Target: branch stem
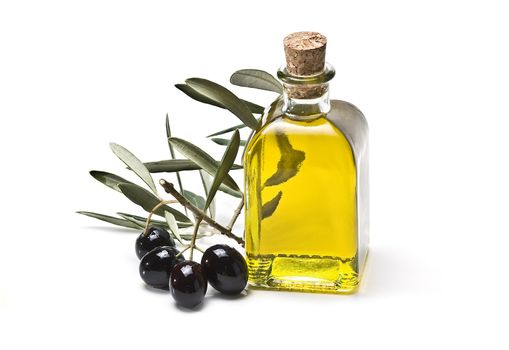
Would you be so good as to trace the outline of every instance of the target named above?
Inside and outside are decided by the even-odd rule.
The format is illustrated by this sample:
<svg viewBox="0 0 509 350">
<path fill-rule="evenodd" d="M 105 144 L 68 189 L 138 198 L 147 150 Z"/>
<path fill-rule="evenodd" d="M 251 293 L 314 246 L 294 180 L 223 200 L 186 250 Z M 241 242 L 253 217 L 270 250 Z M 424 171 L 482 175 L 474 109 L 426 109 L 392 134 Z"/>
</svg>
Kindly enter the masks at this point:
<svg viewBox="0 0 509 350">
<path fill-rule="evenodd" d="M 200 209 L 196 207 L 192 204 L 175 189 L 174 185 L 170 183 L 163 179 L 162 178 L 159 182 L 166 192 L 170 194 L 183 206 L 189 209 L 197 218 L 197 222 L 205 221 L 208 224 L 213 228 L 217 230 L 222 234 L 232 239 L 244 247 L 244 240 L 237 236 L 232 233 L 231 228 L 229 229 L 223 226 L 210 217 Z M 200 225 L 195 225 L 195 231 L 197 228 Z M 196 236 L 194 233 L 192 237 Z"/>
<path fill-rule="evenodd" d="M 226 227 L 227 229 L 231 231 L 244 206 L 245 198 L 244 194 L 242 194 L 242 197 L 240 202 L 238 206 L 235 210 L 233 215 L 229 223 Z"/>
<path fill-rule="evenodd" d="M 196 223 L 194 229 L 191 242 L 190 243 L 190 259 L 192 262 L 193 258 L 193 253 L 195 248 L 196 240 L 197 235 L 200 224 L 202 220 L 202 218 L 198 218 Z"/>
<path fill-rule="evenodd" d="M 183 255 L 183 253 L 189 249 L 190 249 L 190 246 L 186 246 L 184 249 L 179 252 L 176 256 L 177 258 L 182 255 Z"/>
<path fill-rule="evenodd" d="M 144 231 L 142 236 L 146 236 L 148 234 L 148 230 L 151 220 L 152 217 L 155 211 L 166 204 L 177 203 L 177 201 L 173 200 L 161 200 L 150 212 L 147 218 Z"/>
</svg>

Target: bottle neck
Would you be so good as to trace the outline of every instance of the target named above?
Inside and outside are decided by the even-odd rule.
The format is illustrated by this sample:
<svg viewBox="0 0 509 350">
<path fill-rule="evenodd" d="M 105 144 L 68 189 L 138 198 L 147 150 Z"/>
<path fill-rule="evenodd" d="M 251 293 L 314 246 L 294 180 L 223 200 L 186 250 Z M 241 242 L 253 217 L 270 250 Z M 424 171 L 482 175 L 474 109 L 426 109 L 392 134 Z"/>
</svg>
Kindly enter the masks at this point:
<svg viewBox="0 0 509 350">
<path fill-rule="evenodd" d="M 329 92 L 328 82 L 323 84 L 309 85 L 296 85 L 284 84 L 283 98 L 284 100 L 283 110 L 284 114 L 297 119 L 313 119 L 321 115 L 328 113 L 330 109 Z"/>
<path fill-rule="evenodd" d="M 329 88 L 328 82 L 334 77 L 335 73 L 334 69 L 330 64 L 325 64 L 324 70 L 318 74 L 311 76 L 298 76 L 290 74 L 284 66 L 278 72 L 278 77 L 283 83 L 283 99 L 284 97 L 283 113 L 295 119 L 314 119 L 329 112 L 330 111 Z"/>
</svg>

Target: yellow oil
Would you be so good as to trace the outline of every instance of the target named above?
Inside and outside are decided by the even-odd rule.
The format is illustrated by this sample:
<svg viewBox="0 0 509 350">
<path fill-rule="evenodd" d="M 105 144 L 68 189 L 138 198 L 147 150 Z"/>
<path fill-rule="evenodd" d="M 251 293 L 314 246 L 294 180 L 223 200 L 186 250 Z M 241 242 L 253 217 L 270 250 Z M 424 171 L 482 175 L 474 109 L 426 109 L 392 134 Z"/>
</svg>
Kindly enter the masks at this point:
<svg viewBox="0 0 509 350">
<path fill-rule="evenodd" d="M 254 286 L 275 289 L 318 292 L 347 293 L 354 292 L 358 284 L 356 196 L 356 167 L 351 146 L 341 131 L 329 122 L 323 114 L 311 120 L 299 120 L 283 115 L 263 127 L 255 135 L 247 147 L 245 157 L 246 211 L 246 248 L 250 284 Z"/>
</svg>

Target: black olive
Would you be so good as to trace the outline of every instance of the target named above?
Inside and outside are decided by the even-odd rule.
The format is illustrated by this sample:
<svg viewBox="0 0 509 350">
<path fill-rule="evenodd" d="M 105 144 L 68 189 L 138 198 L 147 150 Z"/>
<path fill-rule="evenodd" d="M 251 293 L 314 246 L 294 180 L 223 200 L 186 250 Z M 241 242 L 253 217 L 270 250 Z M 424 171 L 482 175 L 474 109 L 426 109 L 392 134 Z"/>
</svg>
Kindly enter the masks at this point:
<svg viewBox="0 0 509 350">
<path fill-rule="evenodd" d="M 180 255 L 177 259 L 178 250 L 174 247 L 170 246 L 163 246 L 161 247 L 157 247 L 144 255 L 140 262 L 139 270 L 141 278 L 149 285 L 156 288 L 165 289 L 169 289 L 169 280 L 171 272 L 176 263 L 183 259 Z"/>
<path fill-rule="evenodd" d="M 151 226 L 148 230 L 146 236 L 143 231 L 136 240 L 135 247 L 136 254 L 140 260 L 146 253 L 147 253 L 156 247 L 163 246 L 175 246 L 175 243 L 169 232 L 162 228 L 155 226 Z"/>
<path fill-rule="evenodd" d="M 170 288 L 172 296 L 178 305 L 188 308 L 192 308 L 200 304 L 203 300 L 207 290 L 207 281 L 204 275 L 200 264 L 196 262 L 186 260 L 175 265 L 171 273 L 170 282 Z"/>
<path fill-rule="evenodd" d="M 238 251 L 231 247 L 223 244 L 217 244 L 207 249 L 203 254 L 201 262 L 206 277 L 211 286 L 220 292 L 231 295 L 241 293 L 246 286 L 248 278 L 247 265 L 245 259 Z"/>
</svg>

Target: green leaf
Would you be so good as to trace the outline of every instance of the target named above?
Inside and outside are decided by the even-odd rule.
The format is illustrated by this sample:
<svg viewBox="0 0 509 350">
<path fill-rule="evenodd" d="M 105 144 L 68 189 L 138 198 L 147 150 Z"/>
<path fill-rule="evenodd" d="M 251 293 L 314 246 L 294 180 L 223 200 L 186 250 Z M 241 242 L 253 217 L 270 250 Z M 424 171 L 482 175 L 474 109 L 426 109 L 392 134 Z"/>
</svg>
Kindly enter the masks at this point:
<svg viewBox="0 0 509 350">
<path fill-rule="evenodd" d="M 200 175 L 204 189 L 206 196 L 210 193 L 210 189 L 212 184 L 213 178 L 206 172 L 202 169 L 200 169 Z M 209 211 L 211 218 L 215 219 L 216 214 L 215 197 L 210 204 L 209 207 Z"/>
<path fill-rule="evenodd" d="M 242 192 L 239 190 L 234 190 L 222 183 L 219 187 L 219 190 L 232 196 L 237 198 L 241 198 L 242 196 Z"/>
<path fill-rule="evenodd" d="M 305 153 L 302 151 L 294 149 L 290 143 L 288 137 L 284 134 L 280 133 L 276 134 L 277 142 L 281 153 L 281 157 L 278 163 L 276 172 L 269 178 L 265 181 L 264 186 L 274 186 L 285 182 L 296 175 L 299 171 L 303 161 L 305 160 Z"/>
<path fill-rule="evenodd" d="M 196 170 L 200 170 L 201 168 L 200 166 L 191 160 L 187 159 L 170 159 L 166 160 L 161 160 L 154 162 L 144 163 L 150 173 L 172 173 L 178 171 Z M 231 170 L 237 170 L 242 169 L 242 165 L 238 164 L 234 164 Z"/>
<path fill-rule="evenodd" d="M 226 146 L 229 144 L 230 140 L 222 138 L 211 138 L 212 141 L 219 145 Z M 245 146 L 246 145 L 246 141 L 244 140 L 240 140 L 240 144 L 241 146 Z"/>
<path fill-rule="evenodd" d="M 265 219 L 269 217 L 274 213 L 278 206 L 282 196 L 282 191 L 279 191 L 277 195 L 272 199 L 268 202 L 263 205 L 262 208 L 262 219 Z"/>
<path fill-rule="evenodd" d="M 194 91 L 210 100 L 214 101 L 215 105 L 220 106 L 227 109 L 239 118 L 244 124 L 252 129 L 256 129 L 257 125 L 257 120 L 253 115 L 246 104 L 230 91 L 224 87 L 218 84 L 208 80 L 199 78 L 191 78 L 186 80 L 186 84 Z"/>
<path fill-rule="evenodd" d="M 147 219 L 146 217 L 120 212 L 117 212 L 117 216 L 118 215 L 126 219 L 137 223 L 145 227 L 145 226 Z M 152 218 L 151 223 L 157 226 L 167 229 L 169 229 L 169 227 L 166 221 L 157 220 Z M 183 228 L 193 226 L 193 224 L 189 222 L 177 222 L 177 224 L 179 228 Z"/>
<path fill-rule="evenodd" d="M 203 169 L 199 165 L 192 161 L 188 159 L 176 159 L 174 160 L 165 160 L 153 162 L 144 163 L 150 173 L 171 172 L 183 171 L 194 170 L 198 170 Z M 234 164 L 232 170 L 243 169 L 242 165 Z"/>
<path fill-rule="evenodd" d="M 230 143 L 226 149 L 218 169 L 217 170 L 208 195 L 205 205 L 204 210 L 208 209 L 208 208 L 214 197 L 220 185 L 227 176 L 237 156 L 239 148 L 240 142 L 240 137 L 239 132 L 237 129 L 232 136 Z"/>
<path fill-rule="evenodd" d="M 142 162 L 135 156 L 129 151 L 123 147 L 115 143 L 111 143 L 110 146 L 112 150 L 115 154 L 121 160 L 134 172 L 147 184 L 154 193 L 157 193 L 157 191 L 153 180 L 149 172 Z"/>
<path fill-rule="evenodd" d="M 119 226 L 128 228 L 137 229 L 143 228 L 143 226 L 140 227 L 140 226 L 130 221 L 123 219 L 110 216 L 92 212 L 83 211 L 79 211 L 76 213 L 87 216 L 106 222 Z"/>
<path fill-rule="evenodd" d="M 218 168 L 218 164 L 211 156 L 201 149 L 193 144 L 185 140 L 173 137 L 169 139 L 172 144 L 178 151 L 201 167 L 204 170 L 214 177 Z M 240 189 L 231 176 L 226 175 L 219 189 L 234 196 L 241 197 Z"/>
<path fill-rule="evenodd" d="M 175 84 L 175 87 L 187 95 L 195 100 L 203 103 L 212 105 L 217 107 L 224 108 L 224 106 L 216 101 L 212 99 L 211 99 L 204 95 L 199 93 L 189 86 L 190 85 L 184 84 Z"/>
<path fill-rule="evenodd" d="M 228 109 L 223 104 L 215 100 L 210 98 L 203 94 L 197 91 L 190 86 L 185 84 L 176 84 L 175 87 L 187 95 L 195 100 L 203 103 L 208 104 L 225 109 Z M 261 114 L 264 112 L 264 107 L 258 105 L 248 101 L 240 99 L 241 102 L 245 104 L 245 105 L 252 113 Z"/>
<path fill-rule="evenodd" d="M 136 217 L 132 215 L 128 215 L 123 213 L 117 212 L 117 215 L 139 226 L 141 227 L 139 228 L 144 228 L 146 224 L 146 217 L 145 220 L 141 220 L 140 221 L 141 217 Z M 158 226 L 162 228 L 168 228 L 164 226 L 166 226 L 166 222 L 165 222 L 158 220 L 151 220 L 151 224 Z M 163 223 L 163 225 L 160 224 Z"/>
<path fill-rule="evenodd" d="M 239 129 L 244 128 L 247 126 L 243 124 L 239 124 L 241 125 L 238 125 L 222 130 L 209 135 L 206 137 L 211 137 L 220 135 Z"/>
<path fill-rule="evenodd" d="M 257 130 L 251 130 L 251 131 L 246 141 L 246 145 L 249 144 L 249 143 L 253 137 L 256 131 Z M 244 147 L 241 157 L 242 161 L 242 165 L 244 163 L 243 161 L 245 157 L 245 154 L 248 148 L 249 147 Z M 259 122 L 261 123 L 261 119 Z"/>
<path fill-rule="evenodd" d="M 177 223 L 174 216 L 170 213 L 169 212 L 165 212 L 165 218 L 168 226 L 170 230 L 173 235 L 177 240 L 179 243 L 184 244 L 182 241 Z"/>
<path fill-rule="evenodd" d="M 168 114 L 166 114 L 165 126 L 166 130 L 167 139 L 169 139 L 171 137 L 172 137 L 171 131 Z M 175 153 L 171 143 L 168 142 L 168 146 L 170 151 L 171 157 L 171 159 L 175 159 Z"/>
<path fill-rule="evenodd" d="M 119 187 L 123 194 L 134 203 L 140 206 L 149 213 L 160 201 L 158 198 L 148 191 L 141 187 L 137 185 L 131 184 L 120 184 Z M 154 214 L 164 217 L 164 211 L 168 211 L 173 214 L 178 221 L 186 222 L 190 222 L 189 218 L 182 213 L 175 209 L 166 205 L 164 205 L 156 210 Z"/>
<path fill-rule="evenodd" d="M 91 172 L 90 170 L 90 175 L 100 182 L 109 187 L 119 192 L 121 192 L 118 186 L 119 184 L 126 183 L 133 183 L 121 177 L 114 174 L 102 171 L 92 170 Z"/>
<path fill-rule="evenodd" d="M 166 160 L 151 162 L 144 163 L 150 173 L 168 172 L 172 172 L 193 170 L 197 170 L 201 169 L 199 165 L 192 161 L 188 159 L 176 159 L 172 160 Z"/>
<path fill-rule="evenodd" d="M 190 191 L 186 190 L 185 189 L 183 196 L 195 206 L 198 208 L 203 210 L 205 205 L 205 199 L 202 197 Z"/>
<path fill-rule="evenodd" d="M 264 107 L 248 101 L 241 99 L 241 100 L 248 108 L 252 113 L 257 114 L 263 114 L 265 109 Z"/>
<path fill-rule="evenodd" d="M 124 219 L 129 221 L 138 226 L 144 229 L 145 225 L 145 222 L 138 221 L 131 217 L 120 215 L 122 214 L 117 214 L 120 216 Z"/>
<path fill-rule="evenodd" d="M 172 137 L 171 131 L 168 114 L 166 114 L 166 124 L 165 122 L 166 130 L 166 134 L 167 140 L 171 137 Z M 179 172 L 178 171 L 176 172 L 177 182 L 178 182 L 181 194 L 183 194 L 184 189 L 182 183 L 181 177 Z M 169 148 L 172 160 L 175 160 L 175 153 L 173 147 L 169 141 L 167 141 L 168 143 Z M 187 214 L 187 210 L 186 208 L 186 212 Z"/>
<path fill-rule="evenodd" d="M 283 93 L 283 86 L 275 77 L 268 73 L 264 71 L 256 69 L 242 69 L 244 70 L 239 70 L 232 74 L 230 78 L 230 82 L 235 85 L 240 86 L 253 88 L 271 91 L 281 94 Z"/>
</svg>

